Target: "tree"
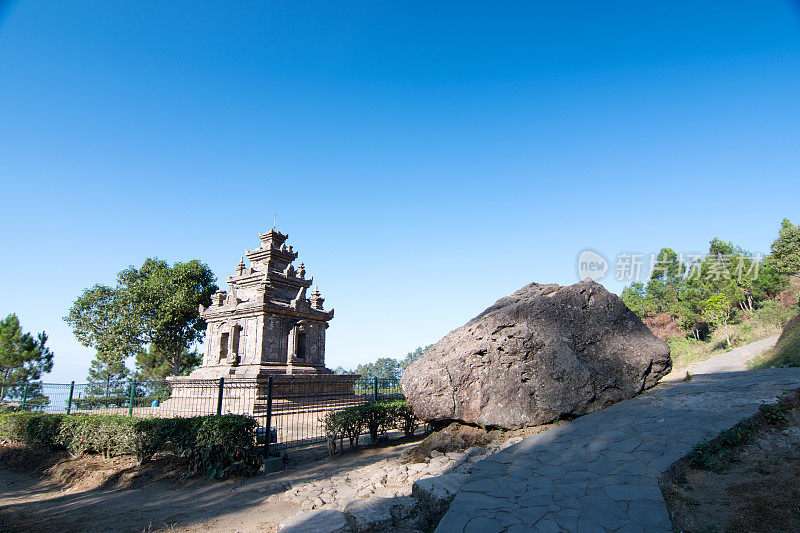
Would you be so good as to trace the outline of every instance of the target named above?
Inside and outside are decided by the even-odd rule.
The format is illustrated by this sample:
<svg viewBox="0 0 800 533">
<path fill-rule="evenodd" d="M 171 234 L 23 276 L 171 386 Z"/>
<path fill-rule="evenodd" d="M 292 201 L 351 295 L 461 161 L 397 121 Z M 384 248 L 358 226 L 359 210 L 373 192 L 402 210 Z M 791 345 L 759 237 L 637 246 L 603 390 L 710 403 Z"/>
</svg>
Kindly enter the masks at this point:
<svg viewBox="0 0 800 533">
<path fill-rule="evenodd" d="M 401 374 L 413 363 L 421 358 L 427 351 L 427 350 L 433 346 L 432 344 L 423 347 L 419 347 L 413 351 L 406 354 L 406 355 L 400 362 Z"/>
<path fill-rule="evenodd" d="M 400 362 L 396 359 L 388 357 L 380 357 L 374 363 L 360 364 L 355 370 L 354 374 L 360 374 L 362 378 L 372 378 L 376 377 L 382 379 L 398 379 L 402 373 L 402 368 Z"/>
<path fill-rule="evenodd" d="M 98 352 L 95 356 L 90 365 L 87 381 L 90 385 L 97 384 L 106 384 L 111 381 L 123 381 L 128 377 L 129 371 L 125 365 L 124 359 L 120 359 L 115 353 L 110 353 Z"/>
<path fill-rule="evenodd" d="M 726 340 L 729 348 L 732 346 L 729 335 L 728 324 L 732 309 L 731 302 L 725 294 L 719 293 L 713 295 L 704 302 L 703 318 L 717 326 L 723 326 L 725 329 Z"/>
<path fill-rule="evenodd" d="M 651 278 L 645 287 L 645 308 L 648 313 L 665 313 L 671 315 L 676 315 L 677 295 L 674 286 L 659 278 Z"/>
<path fill-rule="evenodd" d="M 10 314 L 4 319 L 0 321 L 0 383 L 7 384 L 28 384 L 39 380 L 43 373 L 51 372 L 53 365 L 53 352 L 45 345 L 48 338 L 44 330 L 35 337 L 28 332 L 24 332 L 16 314 Z M 0 400 L 8 393 L 14 393 L 15 387 L 0 387 Z"/>
<path fill-rule="evenodd" d="M 646 291 L 643 283 L 637 281 L 628 286 L 623 289 L 621 296 L 623 303 L 637 315 L 642 319 L 646 318 L 648 313 L 646 295 Z"/>
<path fill-rule="evenodd" d="M 651 279 L 659 279 L 672 284 L 683 275 L 684 266 L 680 261 L 677 253 L 671 248 L 661 248 L 652 269 L 651 275 Z"/>
<path fill-rule="evenodd" d="M 723 256 L 721 257 L 743 255 L 748 255 L 744 249 L 730 241 L 723 241 L 717 237 L 714 237 L 710 242 L 708 255 L 714 257 Z"/>
<path fill-rule="evenodd" d="M 136 356 L 136 365 L 137 369 L 136 376 L 136 381 L 157 380 L 162 380 L 171 374 L 176 375 L 186 375 L 199 366 L 202 362 L 203 355 L 197 351 L 185 348 L 181 358 L 181 366 L 177 374 L 173 374 L 173 369 L 167 359 L 156 351 L 151 345 L 147 350 L 140 351 Z"/>
<path fill-rule="evenodd" d="M 754 299 L 759 302 L 775 298 L 785 287 L 787 283 L 787 277 L 780 274 L 774 266 L 769 262 L 765 262 L 759 269 L 758 276 L 752 282 L 751 292 Z"/>
<path fill-rule="evenodd" d="M 119 399 L 125 396 L 125 381 L 130 371 L 126 368 L 124 358 L 120 358 L 116 352 L 106 352 L 98 351 L 90 366 L 87 379 L 88 385 L 84 392 L 84 398 L 106 399 L 107 405 L 112 404 L 115 399 Z"/>
<path fill-rule="evenodd" d="M 778 237 L 771 246 L 771 252 L 770 261 L 778 273 L 787 276 L 797 275 L 800 271 L 800 226 L 795 226 L 787 219 L 783 219 Z"/>
<path fill-rule="evenodd" d="M 184 361 L 188 349 L 204 335 L 206 325 L 199 313 L 199 305 L 210 306 L 211 296 L 217 289 L 214 275 L 206 265 L 196 260 L 183 263 L 177 262 L 172 266 L 157 258 L 147 258 L 141 268 L 129 267 L 118 274 L 116 287 L 98 285 L 86 290 L 74 303 L 65 319 L 81 343 L 97 349 L 98 353 L 111 354 L 123 361 L 144 351 L 146 346 L 165 361 L 171 374 L 178 375 L 187 367 Z"/>
</svg>

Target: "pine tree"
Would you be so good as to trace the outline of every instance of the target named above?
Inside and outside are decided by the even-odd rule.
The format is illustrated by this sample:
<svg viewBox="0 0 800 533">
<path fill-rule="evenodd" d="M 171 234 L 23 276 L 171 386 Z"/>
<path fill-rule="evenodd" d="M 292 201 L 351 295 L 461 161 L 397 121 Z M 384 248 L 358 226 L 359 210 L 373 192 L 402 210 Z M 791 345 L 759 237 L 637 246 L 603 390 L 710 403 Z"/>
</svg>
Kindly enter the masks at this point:
<svg viewBox="0 0 800 533">
<path fill-rule="evenodd" d="M 84 392 L 84 399 L 90 399 L 99 404 L 108 406 L 118 404 L 125 398 L 127 389 L 126 379 L 128 378 L 129 372 L 125 365 L 125 359 L 118 354 L 110 351 L 103 351 L 97 353 L 90 366 L 87 381 L 88 385 Z"/>
<path fill-rule="evenodd" d="M 772 245 L 771 252 L 770 261 L 779 273 L 785 276 L 791 276 L 800 274 L 800 226 L 795 226 L 787 219 L 783 219 L 778 237 Z"/>
<path fill-rule="evenodd" d="M 29 332 L 24 332 L 16 314 L 10 314 L 4 319 L 0 321 L 0 385 L 0 400 L 7 395 L 19 395 L 20 385 L 33 383 L 40 379 L 43 373 L 51 372 L 53 364 L 53 352 L 46 346 L 47 336 L 45 332 L 40 333 L 34 338 Z"/>
</svg>

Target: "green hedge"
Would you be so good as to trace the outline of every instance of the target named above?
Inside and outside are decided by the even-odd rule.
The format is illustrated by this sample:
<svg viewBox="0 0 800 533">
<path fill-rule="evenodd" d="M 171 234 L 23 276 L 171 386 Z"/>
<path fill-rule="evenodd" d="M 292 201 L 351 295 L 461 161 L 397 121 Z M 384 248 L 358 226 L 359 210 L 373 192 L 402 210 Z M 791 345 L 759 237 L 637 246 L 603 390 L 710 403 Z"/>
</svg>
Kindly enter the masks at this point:
<svg viewBox="0 0 800 533">
<path fill-rule="evenodd" d="M 378 435 L 393 427 L 400 428 L 407 437 L 413 436 L 418 426 L 419 422 L 412 409 L 406 400 L 384 400 L 346 408 L 339 412 L 328 413 L 323 420 L 323 427 L 325 431 L 329 453 L 332 457 L 337 451 L 337 440 L 339 450 L 343 449 L 343 441 L 346 436 L 351 447 L 358 445 L 359 438 L 366 427 L 374 444 L 377 440 Z"/>
<path fill-rule="evenodd" d="M 41 446 L 53 449 L 63 448 L 59 437 L 60 427 L 65 415 L 57 414 L 49 414 L 33 412 L 21 412 L 0 413 L 0 441 L 12 442 L 29 446 Z"/>
<path fill-rule="evenodd" d="M 256 421 L 250 417 L 239 415 L 210 416 L 186 418 L 142 418 L 119 415 L 102 415 L 84 414 L 68 415 L 24 412 L 0 414 L 0 441 L 11 442 L 25 445 L 67 450 L 75 457 L 89 452 L 110 456 L 130 454 L 136 456 L 137 466 L 148 462 L 158 451 L 170 451 L 179 456 L 188 457 L 190 473 L 202 472 L 213 478 L 222 478 L 232 474 L 252 475 L 260 469 L 261 459 L 256 455 L 254 432 Z"/>
</svg>

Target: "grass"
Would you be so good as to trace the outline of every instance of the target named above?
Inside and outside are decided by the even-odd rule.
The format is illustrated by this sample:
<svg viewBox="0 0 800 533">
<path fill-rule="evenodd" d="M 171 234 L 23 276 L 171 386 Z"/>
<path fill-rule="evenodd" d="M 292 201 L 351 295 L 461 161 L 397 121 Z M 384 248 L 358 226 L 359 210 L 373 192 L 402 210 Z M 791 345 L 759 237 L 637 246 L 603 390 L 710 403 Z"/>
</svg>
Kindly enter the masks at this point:
<svg viewBox="0 0 800 533">
<path fill-rule="evenodd" d="M 800 396 L 797 391 L 782 396 L 777 403 L 760 405 L 758 414 L 741 422 L 735 426 L 719 433 L 716 437 L 696 445 L 686 457 L 688 463 L 692 468 L 721 472 L 733 460 L 739 447 L 752 441 L 756 434 L 767 426 L 783 427 L 789 420 L 787 412 L 797 406 L 800 401 Z"/>
<path fill-rule="evenodd" d="M 800 325 L 797 321 L 798 307 L 783 308 L 778 302 L 769 302 L 765 306 L 757 310 L 739 322 L 729 325 L 732 347 L 742 346 L 781 333 L 784 324 L 793 321 L 797 323 L 798 331 L 795 346 L 800 347 Z M 673 367 L 677 369 L 683 368 L 729 350 L 725 337 L 724 330 L 718 329 L 712 333 L 711 338 L 706 341 L 698 341 L 693 338 L 681 337 L 674 337 L 666 340 L 670 347 Z M 800 353 L 795 349 L 798 362 L 800 365 Z"/>
<path fill-rule="evenodd" d="M 800 366 L 800 315 L 797 315 L 786 324 L 775 346 L 754 359 L 748 363 L 748 367 L 753 369 L 764 368 L 779 366 Z"/>
</svg>

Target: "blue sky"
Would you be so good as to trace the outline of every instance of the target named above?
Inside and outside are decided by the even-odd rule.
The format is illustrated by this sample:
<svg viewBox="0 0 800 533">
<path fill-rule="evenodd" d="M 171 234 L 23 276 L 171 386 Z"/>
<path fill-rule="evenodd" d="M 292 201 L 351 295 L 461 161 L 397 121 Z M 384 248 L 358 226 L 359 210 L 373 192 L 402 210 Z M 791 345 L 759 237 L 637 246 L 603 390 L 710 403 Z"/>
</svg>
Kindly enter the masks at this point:
<svg viewBox="0 0 800 533">
<path fill-rule="evenodd" d="M 665 245 L 687 252 L 704 250 L 715 235 L 755 251 L 767 251 L 784 216 L 799 222 L 800 98 L 800 12 L 792 2 L 451 2 L 76 2 L 40 1 L 5 2 L 0 11 L 0 314 L 18 313 L 26 330 L 47 330 L 57 361 L 48 381 L 84 380 L 93 351 L 79 345 L 61 319 L 80 292 L 96 282 L 111 283 L 119 270 L 153 255 L 171 261 L 201 258 L 224 281 L 245 249 L 257 246 L 257 233 L 271 227 L 274 213 L 337 315 L 328 331 L 328 365 L 351 367 L 384 355 L 397 356 L 437 340 L 504 295 L 530 282 L 576 282 L 576 254 L 588 246 L 611 258 L 621 251 L 652 252 Z M 623 284 L 607 278 L 606 287 L 618 293 Z"/>
</svg>

